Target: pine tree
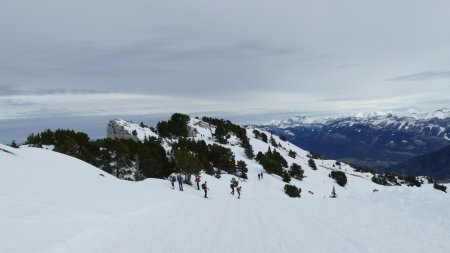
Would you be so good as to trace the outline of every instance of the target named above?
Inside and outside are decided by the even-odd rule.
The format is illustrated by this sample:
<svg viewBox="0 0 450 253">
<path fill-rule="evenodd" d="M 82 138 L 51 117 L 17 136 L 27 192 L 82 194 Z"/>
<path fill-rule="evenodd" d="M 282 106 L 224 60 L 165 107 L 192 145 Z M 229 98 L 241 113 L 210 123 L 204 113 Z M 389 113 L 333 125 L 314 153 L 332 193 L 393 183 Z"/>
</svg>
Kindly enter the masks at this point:
<svg viewBox="0 0 450 253">
<path fill-rule="evenodd" d="M 254 154 L 253 148 L 248 139 L 248 138 L 244 140 L 246 141 L 243 141 L 242 145 L 244 149 L 245 154 L 249 159 L 253 159 L 255 155 Z"/>
<path fill-rule="evenodd" d="M 289 173 L 283 170 L 282 174 L 282 178 L 283 182 L 289 183 L 291 181 L 291 177 Z"/>
<path fill-rule="evenodd" d="M 10 145 L 12 148 L 18 148 L 18 145 L 17 145 L 15 140 L 13 140 Z"/>
<path fill-rule="evenodd" d="M 291 158 L 296 158 L 297 153 L 295 151 L 289 150 L 288 156 L 293 157 Z"/>
<path fill-rule="evenodd" d="M 310 158 L 308 162 L 308 164 L 313 170 L 317 170 L 317 167 L 314 160 L 311 158 Z"/>
<path fill-rule="evenodd" d="M 236 164 L 237 171 L 237 175 L 244 179 L 246 179 L 248 178 L 247 175 L 248 170 L 247 165 L 244 161 L 240 160 L 238 161 L 237 162 L 237 166 Z"/>
<path fill-rule="evenodd" d="M 294 179 L 302 180 L 304 177 L 304 172 L 300 165 L 293 163 L 290 168 L 290 170 L 289 172 L 291 177 L 296 178 Z"/>
</svg>

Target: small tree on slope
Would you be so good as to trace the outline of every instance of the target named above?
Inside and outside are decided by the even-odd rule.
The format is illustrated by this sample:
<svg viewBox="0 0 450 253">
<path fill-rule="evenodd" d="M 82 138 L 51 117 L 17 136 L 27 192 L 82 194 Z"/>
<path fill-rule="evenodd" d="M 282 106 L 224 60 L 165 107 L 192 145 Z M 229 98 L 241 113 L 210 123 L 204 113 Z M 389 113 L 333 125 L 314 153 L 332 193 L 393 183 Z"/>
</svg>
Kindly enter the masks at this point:
<svg viewBox="0 0 450 253">
<path fill-rule="evenodd" d="M 337 193 L 336 195 L 335 187 L 333 186 L 330 198 L 337 198 Z"/>
</svg>

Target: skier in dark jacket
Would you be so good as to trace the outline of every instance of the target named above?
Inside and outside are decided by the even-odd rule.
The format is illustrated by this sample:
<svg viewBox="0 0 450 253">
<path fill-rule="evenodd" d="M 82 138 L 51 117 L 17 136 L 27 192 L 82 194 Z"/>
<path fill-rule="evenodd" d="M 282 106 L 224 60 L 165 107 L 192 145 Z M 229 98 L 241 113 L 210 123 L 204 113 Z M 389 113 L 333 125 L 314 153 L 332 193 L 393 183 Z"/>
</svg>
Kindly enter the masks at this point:
<svg viewBox="0 0 450 253">
<path fill-rule="evenodd" d="M 174 189 L 174 184 L 176 180 L 176 178 L 173 174 L 170 178 L 170 180 L 172 185 L 172 189 Z"/>
<path fill-rule="evenodd" d="M 236 188 L 238 195 L 238 199 L 240 199 L 241 187 L 242 186 L 240 186 Z"/>
<path fill-rule="evenodd" d="M 179 187 L 180 191 L 183 191 L 183 177 L 179 174 L 178 173 L 177 180 L 179 184 Z"/>
<path fill-rule="evenodd" d="M 230 187 L 232 191 L 231 192 L 232 195 L 234 195 L 234 189 L 236 186 L 236 181 L 234 177 L 233 177 L 231 181 L 230 182 Z"/>
<path fill-rule="evenodd" d="M 207 185 L 207 181 L 205 181 L 202 185 L 202 189 L 204 190 L 204 194 L 205 192 L 204 198 L 209 198 L 207 196 L 207 192 L 209 189 Z"/>
</svg>

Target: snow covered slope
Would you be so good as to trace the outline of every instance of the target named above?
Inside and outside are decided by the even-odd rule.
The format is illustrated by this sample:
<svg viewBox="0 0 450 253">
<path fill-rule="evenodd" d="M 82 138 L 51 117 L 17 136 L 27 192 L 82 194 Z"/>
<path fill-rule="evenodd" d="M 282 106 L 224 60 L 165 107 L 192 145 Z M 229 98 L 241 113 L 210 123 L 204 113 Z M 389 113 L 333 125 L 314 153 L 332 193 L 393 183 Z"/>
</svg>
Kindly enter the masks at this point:
<svg viewBox="0 0 450 253">
<path fill-rule="evenodd" d="M 219 179 L 202 174 L 202 181 L 208 180 L 210 199 L 203 199 L 203 193 L 189 186 L 185 186 L 185 191 L 172 190 L 168 181 L 156 179 L 149 179 L 139 182 L 119 180 L 90 165 L 76 159 L 48 150 L 26 147 L 15 149 L 0 144 L 0 252 L 146 252 L 364 252 L 449 252 L 448 234 L 450 225 L 450 201 L 447 194 L 433 189 L 430 184 L 419 187 L 386 187 L 373 184 L 365 174 L 355 172 L 345 164 L 340 168 L 347 173 L 348 183 L 345 188 L 338 186 L 328 175 L 334 161 L 316 161 L 319 170 L 313 171 L 306 163 L 306 152 L 275 137 L 287 149 L 277 148 L 284 155 L 290 149 L 296 151 L 299 157 L 295 161 L 305 169 L 306 178 L 302 181 L 293 180 L 293 184 L 302 188 L 302 199 L 288 198 L 283 191 L 284 184 L 279 177 L 266 174 L 263 180 L 258 180 L 257 173 L 262 172 L 262 167 L 253 160 L 248 160 L 244 155 L 243 149 L 232 142 L 228 145 L 236 155 L 236 160 L 244 160 L 249 165 L 248 180 L 241 183 L 243 190 L 241 200 L 230 194 L 228 185 L 232 176 L 224 175 Z M 210 127 L 193 118 L 189 124 L 196 129 L 194 137 L 212 142 Z M 256 152 L 267 150 L 268 144 L 254 138 L 250 128 L 247 133 Z M 339 196 L 336 200 L 328 198 L 334 185 Z M 286 156 L 290 164 L 295 160 Z M 380 190 L 374 194 L 373 188 Z"/>
</svg>

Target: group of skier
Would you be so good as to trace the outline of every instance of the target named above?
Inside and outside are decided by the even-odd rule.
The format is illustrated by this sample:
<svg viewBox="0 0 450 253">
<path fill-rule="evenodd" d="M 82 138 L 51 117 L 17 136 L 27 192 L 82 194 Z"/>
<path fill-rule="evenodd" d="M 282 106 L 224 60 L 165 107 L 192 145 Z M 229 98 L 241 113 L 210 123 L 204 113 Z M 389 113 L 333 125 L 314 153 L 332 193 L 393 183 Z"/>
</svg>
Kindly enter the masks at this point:
<svg viewBox="0 0 450 253">
<path fill-rule="evenodd" d="M 179 190 L 183 192 L 183 176 L 180 174 L 176 175 L 171 175 L 169 178 L 170 181 L 172 186 L 172 189 L 175 189 L 175 182 L 178 182 Z M 242 188 L 243 187 L 239 186 L 239 182 L 233 177 L 230 182 L 231 194 L 235 195 L 235 189 L 238 195 L 238 199 L 240 199 L 241 192 Z M 204 191 L 204 198 L 208 198 L 207 195 L 209 189 L 207 185 L 207 181 L 200 185 L 200 180 L 201 181 L 199 176 L 195 176 L 194 182 L 195 182 L 198 191 L 199 189 L 200 191 L 200 186 Z M 259 173 L 258 176 L 259 178 Z"/>
<path fill-rule="evenodd" d="M 261 172 L 262 173 L 258 173 L 258 180 L 264 179 L 263 178 L 263 173 Z"/>
<path fill-rule="evenodd" d="M 172 185 L 172 189 L 175 189 L 175 182 L 179 181 L 178 182 L 180 191 L 184 191 L 183 188 L 183 178 L 180 173 L 177 176 L 173 175 L 171 175 L 169 179 L 170 179 Z M 205 181 L 202 185 L 201 183 L 201 187 L 204 191 L 204 198 L 208 198 L 207 196 L 207 192 L 209 189 L 207 185 L 207 181 Z M 196 183 L 197 189 L 198 190 L 200 190 L 200 177 L 198 176 L 196 176 L 194 182 Z"/>
</svg>

